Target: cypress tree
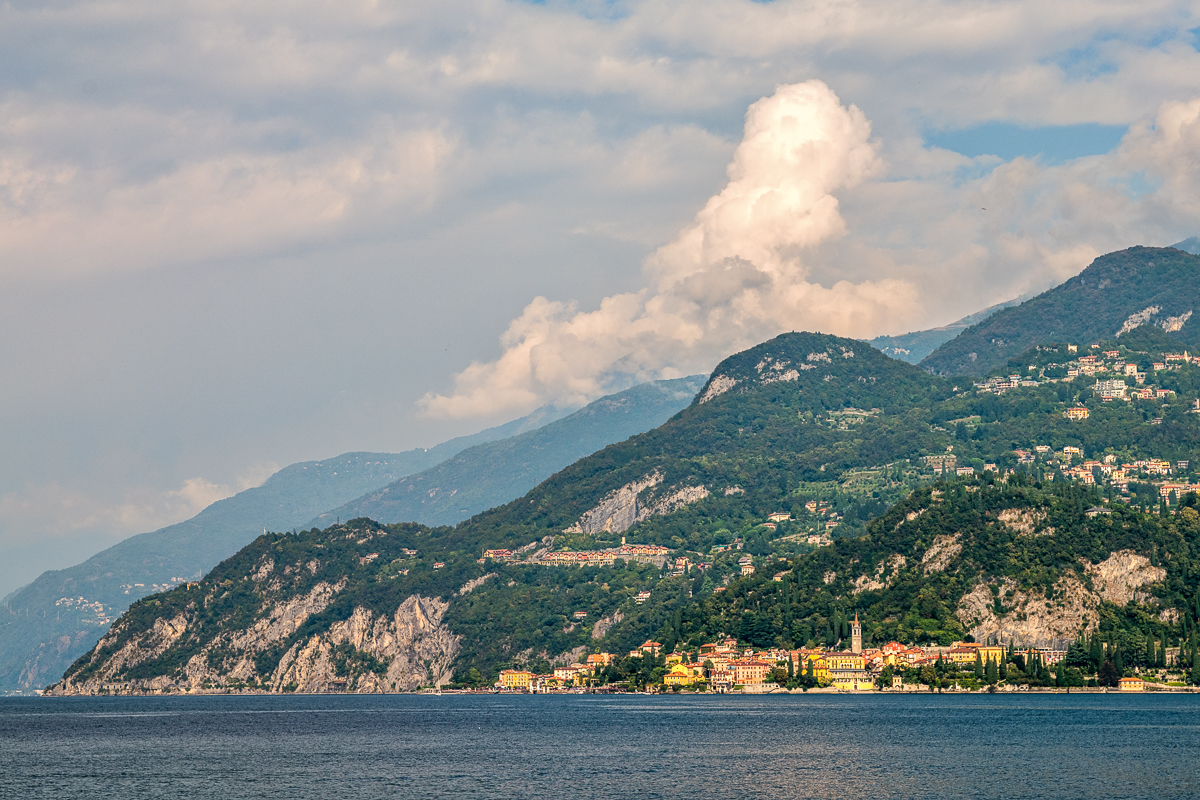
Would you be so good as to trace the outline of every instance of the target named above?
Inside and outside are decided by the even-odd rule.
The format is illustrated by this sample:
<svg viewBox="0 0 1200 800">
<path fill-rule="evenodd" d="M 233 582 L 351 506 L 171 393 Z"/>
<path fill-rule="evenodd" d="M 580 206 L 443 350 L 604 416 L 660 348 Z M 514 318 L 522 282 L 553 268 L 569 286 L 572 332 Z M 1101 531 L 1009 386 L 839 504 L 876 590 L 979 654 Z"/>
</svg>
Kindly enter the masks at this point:
<svg viewBox="0 0 1200 800">
<path fill-rule="evenodd" d="M 1157 661 L 1157 652 L 1153 635 L 1147 628 L 1146 637 L 1146 655 L 1145 662 L 1148 667 L 1154 667 Z"/>
<path fill-rule="evenodd" d="M 1191 680 L 1193 684 L 1200 684 L 1200 650 L 1193 646 L 1192 655 L 1192 669 Z"/>
<path fill-rule="evenodd" d="M 984 677 L 984 670 L 983 665 L 979 651 L 976 651 L 976 655 L 974 669 L 974 676 L 977 681 Z"/>
<path fill-rule="evenodd" d="M 999 671 L 995 661 L 991 657 L 987 661 L 985 676 L 986 682 L 991 685 L 993 685 L 999 681 Z"/>
<path fill-rule="evenodd" d="M 1096 671 L 1103 660 L 1103 647 L 1099 637 L 1098 632 L 1094 632 L 1091 638 L 1089 649 L 1089 659 L 1092 671 Z"/>
</svg>

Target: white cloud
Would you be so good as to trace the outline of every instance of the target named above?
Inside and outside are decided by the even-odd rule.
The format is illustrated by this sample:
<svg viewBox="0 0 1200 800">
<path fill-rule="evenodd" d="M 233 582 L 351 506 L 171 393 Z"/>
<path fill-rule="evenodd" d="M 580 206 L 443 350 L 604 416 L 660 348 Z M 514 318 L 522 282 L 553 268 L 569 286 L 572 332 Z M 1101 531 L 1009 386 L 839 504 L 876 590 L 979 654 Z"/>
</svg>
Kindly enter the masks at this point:
<svg viewBox="0 0 1200 800">
<path fill-rule="evenodd" d="M 890 176 L 863 113 L 853 106 L 845 107 L 824 83 L 811 81 L 783 87 L 749 107 L 743 138 L 728 169 L 729 183 L 706 203 L 693 222 L 646 261 L 647 288 L 605 298 L 596 310 L 580 311 L 576 304 L 536 298 L 502 336 L 503 354 L 494 363 L 476 362 L 457 376 L 452 395 L 427 394 L 420 405 L 434 416 L 463 417 L 526 409 L 551 399 L 579 403 L 612 388 L 614 379 L 643 379 L 708 369 L 722 356 L 786 330 L 805 329 L 861 337 L 912 330 L 933 310 L 947 321 L 991 303 L 1050 287 L 1076 273 L 1101 253 L 1139 243 L 1166 244 L 1189 233 L 1200 211 L 1200 100 L 1165 103 L 1153 121 L 1136 124 L 1113 153 L 1050 166 L 1023 157 L 997 165 L 994 159 L 945 158 L 923 148 L 910 152 L 922 166 L 915 177 Z M 858 229 L 849 231 L 838 200 L 843 194 L 855 197 Z M 1142 174 L 1161 184 L 1149 192 L 1134 187 Z M 971 167 L 984 170 L 976 179 L 961 181 L 956 172 Z"/>
<path fill-rule="evenodd" d="M 435 407 L 458 416 L 591 396 L 620 372 L 641 376 L 702 369 L 731 349 L 800 324 L 863 335 L 933 325 L 1066 276 L 1096 253 L 1135 243 L 1166 243 L 1197 232 L 1193 128 L 1184 125 L 1200 72 L 1197 0 L 1108 0 L 1104 3 L 967 0 L 641 0 L 532 3 L 474 0 L 416 3 L 308 1 L 235 4 L 190 0 L 162 7 L 127 0 L 98 3 L 22 3 L 0 6 L 0 293 L 3 373 L 22 376 L 0 391 L 0 445 L 13 465 L 0 473 L 0 496 L 25 497 L 26 485 L 59 486 L 69 514 L 47 513 L 44 529 L 62 531 L 87 518 L 116 532 L 186 513 L 185 478 L 224 473 L 226 461 L 293 460 L 363 447 L 401 449 L 465 431 L 469 423 L 420 418 L 411 403 L 456 366 L 478 360 Z M 844 104 L 829 110 L 849 145 L 829 175 L 773 188 L 743 149 L 746 179 L 721 174 L 737 148 L 744 109 L 779 84 L 801 84 L 817 77 L 871 121 L 874 140 Z M 1114 154 L 1061 164 L 965 157 L 923 146 L 924 130 L 969 127 L 989 120 L 1029 126 L 1092 122 L 1135 127 Z M 807 224 L 780 232 L 777 216 L 757 207 L 746 227 L 728 223 L 766 186 Z M 330 396 L 345 389 L 348 399 L 332 414 Z M 484 346 L 510 324 L 500 351 Z"/>
<path fill-rule="evenodd" d="M 719 356 L 783 330 L 806 328 L 857 336 L 916 317 L 917 299 L 913 285 L 892 280 L 833 283 L 829 288 L 808 281 L 804 252 L 846 233 L 835 192 L 856 185 L 880 167 L 866 117 L 855 106 L 845 107 L 824 83 L 811 81 L 777 88 L 776 93 L 753 104 L 747 112 L 744 137 L 728 169 L 729 182 L 672 242 L 658 250 L 646 263 L 651 286 L 640 292 L 607 297 L 595 311 L 579 312 L 574 305 L 536 299 L 509 328 L 502 341 L 506 352 L 492 364 L 476 363 L 459 375 L 454 396 L 427 395 L 423 405 L 434 415 L 473 416 L 526 408 L 550 397 L 567 403 L 595 396 L 606 389 L 613 372 L 644 378 L 703 368 Z"/>
</svg>

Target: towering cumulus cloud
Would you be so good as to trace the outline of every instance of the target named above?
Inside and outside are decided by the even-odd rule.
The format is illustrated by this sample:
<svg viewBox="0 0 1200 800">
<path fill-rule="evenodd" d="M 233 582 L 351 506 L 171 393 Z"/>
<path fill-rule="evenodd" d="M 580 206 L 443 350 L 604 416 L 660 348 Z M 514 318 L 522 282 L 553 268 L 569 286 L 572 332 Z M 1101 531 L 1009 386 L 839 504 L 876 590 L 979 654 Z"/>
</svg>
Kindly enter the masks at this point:
<svg viewBox="0 0 1200 800">
<path fill-rule="evenodd" d="M 864 336 L 913 318 L 917 292 L 909 283 L 892 280 L 836 283 L 827 287 L 808 280 L 805 251 L 845 233 L 836 193 L 857 184 L 879 169 L 876 144 L 871 141 L 869 122 L 857 107 L 844 107 L 830 88 L 816 80 L 778 88 L 773 96 L 756 101 L 747 112 L 743 138 L 727 170 L 729 182 L 678 236 L 651 256 L 644 265 L 648 286 L 639 292 L 606 297 L 594 311 L 580 311 L 575 305 L 535 298 L 502 336 L 503 354 L 494 363 L 474 363 L 456 377 L 455 391 L 450 396 L 428 395 L 422 401 L 426 411 L 439 416 L 464 417 L 524 409 L 549 400 L 572 402 L 594 397 L 621 380 L 674 376 L 708 368 L 722 356 L 786 330 L 805 329 Z"/>
</svg>

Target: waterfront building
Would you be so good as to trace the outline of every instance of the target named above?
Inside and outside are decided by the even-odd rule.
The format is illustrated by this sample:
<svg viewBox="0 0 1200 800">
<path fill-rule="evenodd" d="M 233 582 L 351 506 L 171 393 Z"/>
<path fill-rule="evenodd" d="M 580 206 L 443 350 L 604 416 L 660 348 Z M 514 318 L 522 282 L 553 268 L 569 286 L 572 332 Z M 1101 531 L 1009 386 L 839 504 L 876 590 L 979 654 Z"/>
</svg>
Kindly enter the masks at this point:
<svg viewBox="0 0 1200 800">
<path fill-rule="evenodd" d="M 502 689 L 527 691 L 531 689 L 532 683 L 534 677 L 533 673 L 523 670 L 504 670 L 500 672 L 499 683 Z"/>
<path fill-rule="evenodd" d="M 669 687 L 674 686 L 688 686 L 705 681 L 703 665 L 698 663 L 686 663 L 680 662 L 673 665 L 671 669 L 663 679 L 664 684 Z"/>
<path fill-rule="evenodd" d="M 729 667 L 733 673 L 736 683 L 742 685 L 755 685 L 764 683 L 772 668 L 772 664 L 756 659 L 746 659 L 730 662 Z"/>
</svg>

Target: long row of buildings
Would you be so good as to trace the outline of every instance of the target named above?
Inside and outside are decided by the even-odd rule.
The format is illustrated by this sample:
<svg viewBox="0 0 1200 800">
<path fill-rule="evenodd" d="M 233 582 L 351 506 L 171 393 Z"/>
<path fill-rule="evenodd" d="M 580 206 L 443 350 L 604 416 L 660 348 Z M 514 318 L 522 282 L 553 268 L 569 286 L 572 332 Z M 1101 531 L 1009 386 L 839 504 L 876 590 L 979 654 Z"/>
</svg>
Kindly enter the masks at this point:
<svg viewBox="0 0 1200 800">
<path fill-rule="evenodd" d="M 574 551 L 568 550 L 542 553 L 530 559 L 530 563 L 536 563 L 543 566 L 611 566 L 617 558 L 626 561 L 641 561 L 661 566 L 671 550 L 660 545 L 623 543 L 618 547 L 596 550 Z M 490 549 L 484 551 L 481 562 L 490 559 L 496 561 L 513 561 L 518 557 L 513 551 L 506 549 Z"/>
<path fill-rule="evenodd" d="M 668 670 L 661 680 L 664 688 L 703 687 L 712 691 L 725 692 L 739 689 L 750 692 L 767 691 L 779 687 L 777 678 L 783 675 L 810 676 L 818 685 L 848 692 L 874 691 L 878 678 L 889 665 L 895 672 L 935 665 L 940 661 L 965 667 L 992 662 L 999 664 L 1007 657 L 1005 646 L 962 642 L 946 647 L 923 647 L 892 642 L 877 648 L 862 648 L 861 625 L 856 617 L 851 626 L 851 645 L 848 651 L 820 649 L 756 649 L 742 646 L 733 638 L 704 644 L 689 657 L 682 653 L 672 653 L 664 659 Z M 614 661 L 614 654 L 598 653 L 588 656 L 584 663 L 555 667 L 551 673 L 542 675 L 525 670 L 504 670 L 495 686 L 501 690 L 542 692 L 599 685 L 599 672 Z M 647 640 L 629 656 L 660 656 L 662 644 Z M 1047 664 L 1058 663 L 1066 651 L 1038 650 L 1039 657 Z"/>
</svg>

